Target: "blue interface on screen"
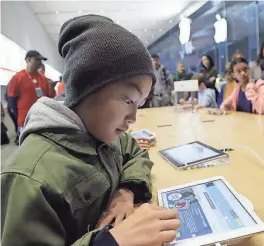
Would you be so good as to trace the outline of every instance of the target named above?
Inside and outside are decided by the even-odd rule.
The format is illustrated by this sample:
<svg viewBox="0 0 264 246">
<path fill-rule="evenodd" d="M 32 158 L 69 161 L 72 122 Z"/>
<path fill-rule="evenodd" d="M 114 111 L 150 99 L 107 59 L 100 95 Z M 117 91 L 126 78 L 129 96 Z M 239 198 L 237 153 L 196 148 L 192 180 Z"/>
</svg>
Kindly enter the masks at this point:
<svg viewBox="0 0 264 246">
<path fill-rule="evenodd" d="M 256 225 L 256 222 L 236 198 L 222 180 L 216 180 L 208 183 L 201 184 L 186 188 L 174 190 L 162 193 L 163 206 L 170 209 L 175 208 L 179 210 L 179 217 L 182 225 L 178 231 L 176 239 L 177 241 L 213 233 L 221 233 L 249 226 Z"/>
<path fill-rule="evenodd" d="M 148 138 L 152 137 L 152 135 L 146 131 L 142 130 L 144 131 L 135 132 L 137 133 L 132 133 L 132 136 L 135 138 Z"/>
</svg>

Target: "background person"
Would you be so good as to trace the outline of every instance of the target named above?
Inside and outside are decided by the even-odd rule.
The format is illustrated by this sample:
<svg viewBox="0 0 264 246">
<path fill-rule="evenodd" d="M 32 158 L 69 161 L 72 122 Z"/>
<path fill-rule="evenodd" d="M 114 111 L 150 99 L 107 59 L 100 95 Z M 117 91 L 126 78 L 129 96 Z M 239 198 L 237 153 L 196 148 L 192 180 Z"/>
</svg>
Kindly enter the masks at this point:
<svg viewBox="0 0 264 246">
<path fill-rule="evenodd" d="M 264 41 L 261 46 L 261 48 L 258 56 L 255 62 L 251 65 L 250 72 L 250 78 L 256 81 L 260 79 L 264 80 Z"/>
<path fill-rule="evenodd" d="M 217 107 L 215 99 L 215 93 L 214 89 L 208 88 L 207 88 L 205 84 L 205 80 L 203 75 L 200 75 L 198 78 L 199 90 L 198 95 L 198 99 L 194 98 L 192 99 L 192 103 L 191 103 L 181 100 L 180 105 L 181 103 L 183 109 L 185 108 L 189 108 L 193 106 L 193 104 L 195 105 L 195 109 L 208 108 L 215 108 Z"/>
<path fill-rule="evenodd" d="M 171 104 L 171 93 L 173 89 L 173 77 L 170 73 L 168 69 L 167 69 L 160 63 L 160 59 L 158 55 L 154 54 L 153 56 L 152 54 L 152 59 L 154 70 L 154 71 L 156 78 L 156 83 L 153 90 L 152 101 L 152 105 L 153 107 L 157 107 L 170 106 Z"/>
<path fill-rule="evenodd" d="M 205 84 L 207 88 L 215 89 L 216 101 L 218 97 L 218 91 L 215 86 L 217 75 L 217 70 L 215 66 L 214 65 L 213 59 L 208 55 L 203 55 L 201 61 L 201 68 L 200 73 L 202 73 L 205 79 Z"/>
<path fill-rule="evenodd" d="M 177 63 L 176 76 L 175 74 L 174 81 L 179 81 L 190 80 L 192 76 L 192 74 L 187 71 L 184 62 L 181 61 Z"/>
<path fill-rule="evenodd" d="M 183 61 L 177 63 L 176 76 L 174 77 L 174 81 L 179 81 L 190 80 L 192 76 L 192 73 L 191 73 L 186 70 L 186 67 Z M 179 98 L 183 98 L 187 101 L 191 94 L 190 92 L 177 92 L 178 99 Z M 173 102 L 176 100 L 172 100 Z"/>
<path fill-rule="evenodd" d="M 52 98 L 54 98 L 56 94 L 54 89 L 55 85 L 55 83 L 50 79 L 45 76 L 45 66 L 42 62 L 41 66 L 38 71 L 43 74 L 46 78 L 48 90 L 48 94 L 45 96 Z"/>
<path fill-rule="evenodd" d="M 231 68 L 231 64 L 227 64 L 226 66 L 225 75 L 226 83 L 221 86 L 221 90 L 219 94 L 217 102 L 217 106 L 220 107 L 223 101 L 225 101 L 232 93 L 236 87 L 237 86 L 237 82 L 234 78 L 232 74 Z"/>
<path fill-rule="evenodd" d="M 38 72 L 38 70 L 41 66 L 43 60 L 47 60 L 47 58 L 43 57 L 38 51 L 32 50 L 28 51 L 25 58 L 27 65 L 26 69 L 19 72 L 14 75 L 8 85 L 8 104 L 17 119 L 18 131 L 18 136 L 21 133 L 24 123 L 27 114 L 32 105 L 37 101 L 37 99 L 43 96 L 48 96 L 48 92 L 47 81 L 44 75 Z"/>
<path fill-rule="evenodd" d="M 259 80 L 255 85 L 254 81 L 251 82 L 249 78 L 249 70 L 248 61 L 244 58 L 239 58 L 231 62 L 231 69 L 234 77 L 237 79 L 238 83 L 235 89 L 231 95 L 224 101 L 220 107 L 222 111 L 229 110 L 251 113 L 255 113 L 264 114 L 264 80 Z"/>
<path fill-rule="evenodd" d="M 1 145 L 9 144 L 9 139 L 7 133 L 8 130 L 4 122 L 5 113 L 4 110 L 2 103 L 1 104 Z"/>
</svg>

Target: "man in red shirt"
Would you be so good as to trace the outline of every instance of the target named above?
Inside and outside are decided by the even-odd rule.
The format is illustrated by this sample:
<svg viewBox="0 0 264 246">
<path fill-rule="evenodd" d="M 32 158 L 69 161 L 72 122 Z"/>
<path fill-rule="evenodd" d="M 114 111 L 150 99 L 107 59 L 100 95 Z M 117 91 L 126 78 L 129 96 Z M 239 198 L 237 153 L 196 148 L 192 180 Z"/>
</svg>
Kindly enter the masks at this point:
<svg viewBox="0 0 264 246">
<path fill-rule="evenodd" d="M 26 69 L 21 71 L 14 75 L 8 85 L 8 102 L 10 107 L 13 114 L 17 116 L 18 130 L 19 135 L 22 130 L 26 116 L 28 112 L 31 107 L 40 97 L 44 96 L 48 96 L 49 92 L 47 81 L 45 76 L 37 71 L 41 66 L 43 60 L 47 60 L 47 58 L 43 57 L 38 51 L 32 50 L 27 52 L 25 60 L 26 60 L 27 65 Z"/>
</svg>

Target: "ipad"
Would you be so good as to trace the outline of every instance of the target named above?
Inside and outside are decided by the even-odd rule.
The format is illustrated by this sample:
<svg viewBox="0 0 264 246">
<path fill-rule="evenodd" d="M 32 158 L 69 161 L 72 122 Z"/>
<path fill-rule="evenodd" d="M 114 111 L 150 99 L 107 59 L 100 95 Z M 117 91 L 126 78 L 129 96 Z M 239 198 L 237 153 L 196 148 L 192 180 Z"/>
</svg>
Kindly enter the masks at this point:
<svg viewBox="0 0 264 246">
<path fill-rule="evenodd" d="M 249 237 L 257 233 L 264 232 L 264 225 L 263 223 L 247 204 L 223 177 L 216 177 L 207 179 L 170 188 L 161 190 L 158 191 L 158 195 L 159 205 L 171 209 L 178 209 L 181 222 L 181 226 L 177 233 L 176 239 L 171 243 L 166 245 L 175 246 L 200 245 L 206 245 L 219 242 L 220 243 L 228 243 L 241 240 L 241 239 Z"/>
<path fill-rule="evenodd" d="M 228 157 L 228 154 L 224 152 L 202 143 L 198 141 L 195 141 L 190 143 L 171 148 L 166 149 L 159 151 L 162 157 L 163 157 L 176 167 L 181 169 L 209 161 L 215 159 L 223 157 Z"/>
<path fill-rule="evenodd" d="M 154 134 L 151 133 L 145 129 L 142 129 L 142 130 L 131 133 L 131 135 L 135 138 L 143 138 L 150 139 L 155 137 Z"/>
</svg>

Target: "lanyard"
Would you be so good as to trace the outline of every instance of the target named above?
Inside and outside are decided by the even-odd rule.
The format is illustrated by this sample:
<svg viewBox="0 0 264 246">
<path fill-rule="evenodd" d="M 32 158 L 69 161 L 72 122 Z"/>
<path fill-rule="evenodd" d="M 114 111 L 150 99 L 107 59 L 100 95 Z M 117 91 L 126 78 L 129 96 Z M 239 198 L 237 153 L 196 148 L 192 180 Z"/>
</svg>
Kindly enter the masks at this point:
<svg viewBox="0 0 264 246">
<path fill-rule="evenodd" d="M 37 84 L 37 87 L 40 87 L 39 82 L 35 79 L 33 79 L 29 72 L 26 70 L 26 72 L 29 78 L 32 82 L 33 84 Z"/>
</svg>

